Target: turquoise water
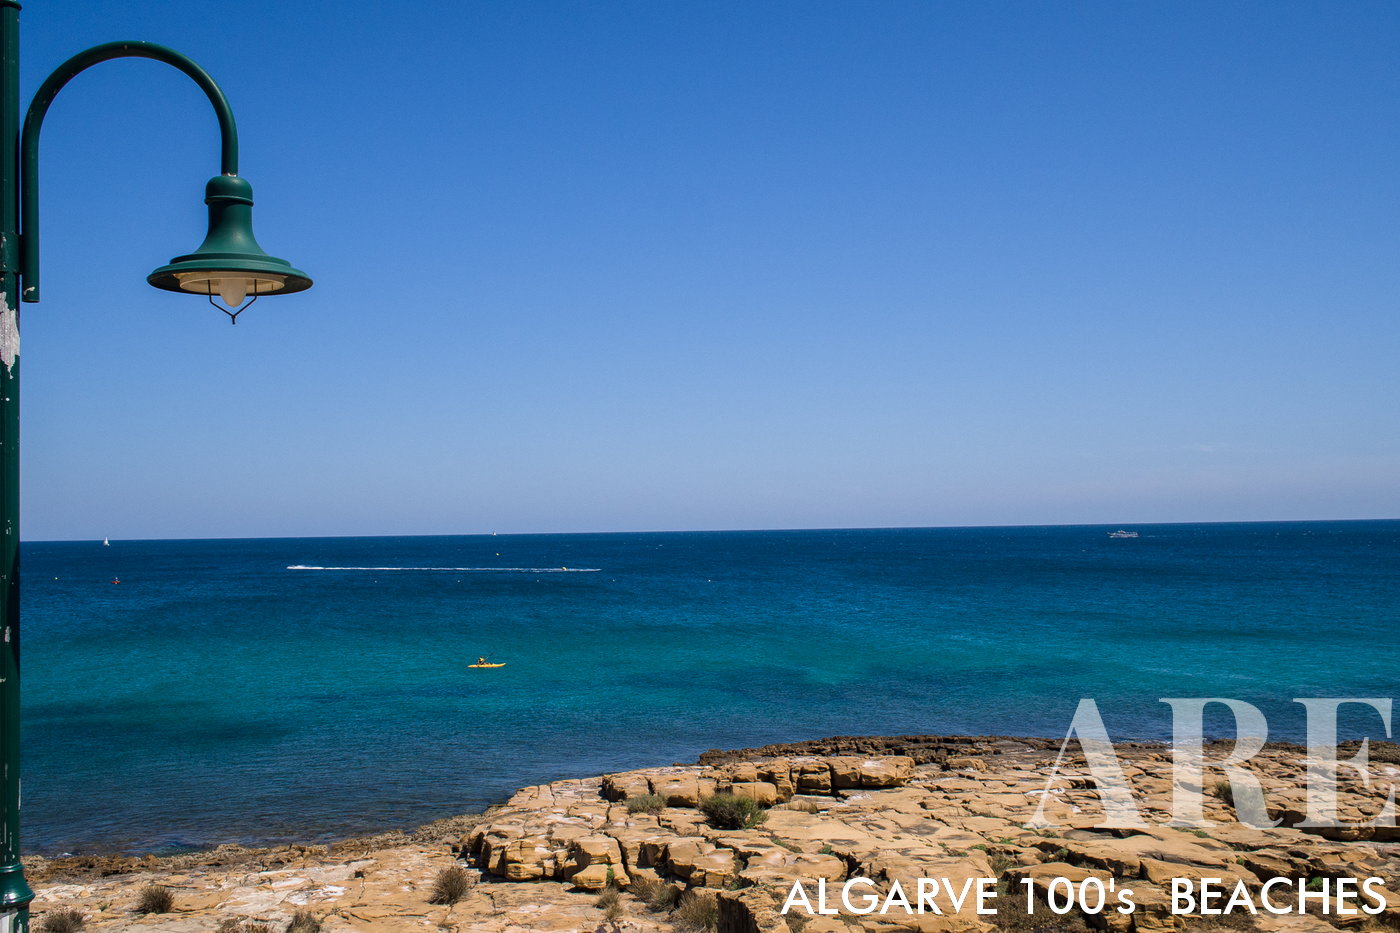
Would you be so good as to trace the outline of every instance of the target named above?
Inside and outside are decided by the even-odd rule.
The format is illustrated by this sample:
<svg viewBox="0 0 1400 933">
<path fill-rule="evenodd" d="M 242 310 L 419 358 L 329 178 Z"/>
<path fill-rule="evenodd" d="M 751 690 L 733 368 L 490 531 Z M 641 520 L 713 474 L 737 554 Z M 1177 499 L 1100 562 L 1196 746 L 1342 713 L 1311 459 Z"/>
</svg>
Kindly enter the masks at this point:
<svg viewBox="0 0 1400 933">
<path fill-rule="evenodd" d="M 114 542 L 26 543 L 23 552 L 26 851 L 167 850 L 221 843 L 311 840 L 397 827 L 483 807 L 526 783 L 695 758 L 703 750 L 840 734 L 945 733 L 1062 735 L 1080 697 L 1095 697 L 1114 738 L 1166 738 L 1171 728 L 1161 696 L 1224 696 L 1248 700 L 1267 712 L 1275 738 L 1301 738 L 1300 696 L 1395 696 L 1400 589 L 1400 522 L 1134 526 L 1141 538 L 1115 541 L 1100 527 Z M 1349 718 L 1343 732 L 1383 735 L 1373 713 Z M 465 668 L 479 654 L 509 662 L 497 671 Z"/>
</svg>

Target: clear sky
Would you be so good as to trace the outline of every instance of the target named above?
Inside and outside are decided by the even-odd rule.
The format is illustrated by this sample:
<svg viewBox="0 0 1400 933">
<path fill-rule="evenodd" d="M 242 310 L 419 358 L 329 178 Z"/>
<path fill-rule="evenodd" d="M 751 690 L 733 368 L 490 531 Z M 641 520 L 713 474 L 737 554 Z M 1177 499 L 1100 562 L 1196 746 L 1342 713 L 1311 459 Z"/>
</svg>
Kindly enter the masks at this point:
<svg viewBox="0 0 1400 933">
<path fill-rule="evenodd" d="M 108 62 L 77 78 L 54 102 L 42 139 L 44 302 L 23 307 L 24 536 L 29 539 L 186 537 L 1365 518 L 1400 517 L 1400 6 L 1393 3 L 480 2 L 30 1 L 22 14 L 24 103 L 51 68 L 88 45 L 128 37 L 170 44 L 198 60 L 223 85 L 237 115 L 260 243 L 317 280 L 310 293 L 260 301 L 233 326 L 203 301 L 151 290 L 144 275 L 203 238 L 203 183 L 219 169 L 216 122 L 198 89 L 173 69 L 147 61 Z"/>
</svg>

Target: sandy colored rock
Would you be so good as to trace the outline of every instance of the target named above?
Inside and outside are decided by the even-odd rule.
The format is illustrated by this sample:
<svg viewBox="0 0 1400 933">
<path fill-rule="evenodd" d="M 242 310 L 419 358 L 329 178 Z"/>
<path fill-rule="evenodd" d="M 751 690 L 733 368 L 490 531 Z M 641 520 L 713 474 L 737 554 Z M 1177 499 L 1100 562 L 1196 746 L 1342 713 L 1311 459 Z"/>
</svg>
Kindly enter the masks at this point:
<svg viewBox="0 0 1400 933">
<path fill-rule="evenodd" d="M 902 756 L 894 756 L 885 758 L 869 758 L 862 761 L 859 767 L 862 788 L 879 788 L 899 786 L 912 778 L 915 764 L 913 758 Z"/>
<path fill-rule="evenodd" d="M 910 746 L 921 755 L 870 755 L 873 739 L 831 740 L 829 755 L 794 748 L 779 756 L 721 760 L 712 765 L 662 767 L 523 788 L 485 816 L 420 841 L 400 833 L 352 846 L 246 850 L 234 847 L 164 860 L 115 856 L 31 861 L 31 882 L 39 892 L 35 915 L 65 905 L 87 911 L 90 931 L 211 933 L 223 919 L 242 918 L 284 929 L 292 911 L 309 908 L 327 931 L 497 933 L 608 931 L 596 894 L 610 883 L 623 887 L 621 931 L 667 933 L 674 928 L 669 913 L 650 911 L 627 889 L 657 883 L 716 901 L 723 933 L 791 933 L 776 909 L 793 883 L 839 885 L 853 876 L 869 877 L 882 897 L 895 884 L 914 891 L 920 878 L 1029 880 L 1043 894 L 1053 878 L 1114 880 L 1135 890 L 1138 908 L 1131 916 L 1074 917 L 1108 933 L 1174 933 L 1196 921 L 1172 916 L 1165 887 L 1173 877 L 1237 879 L 1254 891 L 1268 878 L 1379 877 L 1400 881 L 1400 850 L 1373 827 L 1352 827 L 1325 837 L 1298 827 L 1255 828 L 1241 825 L 1218 799 L 1209 802 L 1207 823 L 1190 829 L 1171 825 L 1170 761 L 1158 746 L 1127 747 L 1119 753 L 1148 825 L 1138 830 L 1107 830 L 1096 790 L 1081 761 L 1067 759 L 1053 780 L 1046 780 L 1056 753 L 1027 740 L 947 740 Z M 821 916 L 807 919 L 804 933 L 987 932 L 988 919 L 964 912 L 940 916 Z M 1251 762 L 1274 809 L 1287 814 L 1302 805 L 1303 766 L 1288 749 L 1269 749 Z M 726 832 L 710 826 L 697 804 L 719 788 L 774 806 L 752 829 Z M 464 863 L 481 874 L 463 901 L 453 906 L 428 904 L 437 871 Z M 129 910 L 140 887 L 155 880 L 176 891 L 176 913 L 139 919 Z M 1259 933 L 1325 933 L 1339 926 L 1314 916 L 1275 918 L 1261 915 L 1252 922 Z M 1374 813 L 1388 786 L 1350 781 L 1345 789 L 1346 813 Z M 621 801 L 655 792 L 668 804 L 658 812 L 630 813 Z M 1400 931 L 1400 897 L 1391 896 L 1384 915 L 1371 924 Z M 1052 826 L 1028 826 L 1043 797 Z"/>
<path fill-rule="evenodd" d="M 824 760 L 795 762 L 793 769 L 793 782 L 798 793 L 815 794 L 826 794 L 832 790 L 832 775 L 830 765 Z"/>
<path fill-rule="evenodd" d="M 776 805 L 779 799 L 777 787 L 771 783 L 754 781 L 756 782 L 737 782 L 721 786 L 724 790 L 736 796 L 752 799 L 761 806 L 768 807 Z"/>
<path fill-rule="evenodd" d="M 649 786 L 652 793 L 662 798 L 666 806 L 694 808 L 699 805 L 701 795 L 697 774 L 656 775 L 649 778 Z"/>
</svg>

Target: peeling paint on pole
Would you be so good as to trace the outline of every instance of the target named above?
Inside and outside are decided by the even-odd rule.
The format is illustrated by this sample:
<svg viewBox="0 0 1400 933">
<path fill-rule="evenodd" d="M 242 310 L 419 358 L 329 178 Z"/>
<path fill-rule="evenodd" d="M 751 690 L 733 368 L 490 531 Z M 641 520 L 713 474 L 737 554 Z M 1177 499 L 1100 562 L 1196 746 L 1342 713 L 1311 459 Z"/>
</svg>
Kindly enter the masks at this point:
<svg viewBox="0 0 1400 933">
<path fill-rule="evenodd" d="M 8 295 L 0 291 L 0 361 L 7 375 L 12 368 L 19 353 L 18 311 L 9 305 Z"/>
</svg>

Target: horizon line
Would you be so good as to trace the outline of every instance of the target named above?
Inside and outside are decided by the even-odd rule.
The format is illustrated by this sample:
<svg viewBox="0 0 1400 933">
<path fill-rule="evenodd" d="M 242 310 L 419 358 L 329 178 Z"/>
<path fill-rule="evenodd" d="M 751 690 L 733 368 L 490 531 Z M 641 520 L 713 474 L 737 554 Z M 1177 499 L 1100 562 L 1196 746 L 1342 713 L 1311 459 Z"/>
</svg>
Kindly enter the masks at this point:
<svg viewBox="0 0 1400 933">
<path fill-rule="evenodd" d="M 664 529 L 550 532 L 480 532 L 401 534 L 336 534 L 138 538 L 119 538 L 115 540 L 133 543 L 203 541 L 308 540 L 370 538 L 420 538 L 513 537 L 688 534 L 757 534 L 880 531 L 954 530 L 1060 528 L 1148 527 L 1203 525 L 1327 524 L 1400 521 L 1397 517 L 1353 518 L 1117 522 L 1015 523 L 997 523 L 981 525 L 893 525 L 762 528 Z M 21 539 L 20 544 L 91 543 L 96 537 Z M 111 540 L 109 535 L 101 540 Z"/>
</svg>

